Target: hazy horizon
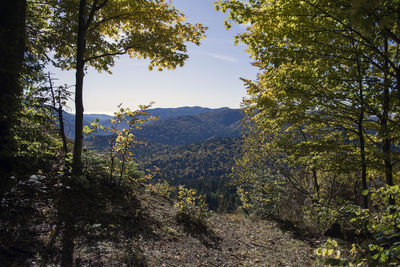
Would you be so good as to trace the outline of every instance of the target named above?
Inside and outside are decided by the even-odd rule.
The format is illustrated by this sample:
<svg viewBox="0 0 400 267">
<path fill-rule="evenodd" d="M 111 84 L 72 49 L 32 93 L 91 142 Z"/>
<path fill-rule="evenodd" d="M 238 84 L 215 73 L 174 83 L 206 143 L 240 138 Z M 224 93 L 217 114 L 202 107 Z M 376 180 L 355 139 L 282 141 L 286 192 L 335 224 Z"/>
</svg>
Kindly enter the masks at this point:
<svg viewBox="0 0 400 267">
<path fill-rule="evenodd" d="M 170 109 L 189 108 L 200 108 L 216 110 L 221 109 L 225 109 L 237 110 L 241 108 L 222 107 L 215 107 L 195 106 L 179 106 L 177 107 L 151 107 L 150 110 L 159 109 Z M 103 112 L 84 112 L 85 115 L 113 115 L 114 112 L 109 113 Z M 75 112 L 71 112 L 67 110 L 64 111 L 68 113 L 69 114 L 75 114 Z M 137 106 L 135 107 L 128 107 L 130 108 L 133 110 L 134 110 L 138 107 Z M 117 110 L 117 106 L 115 110 L 116 112 Z M 123 107 L 127 107 L 129 106 L 125 106 Z"/>
<path fill-rule="evenodd" d="M 250 64 L 251 60 L 245 50 L 245 45 L 234 46 L 234 34 L 245 31 L 245 26 L 232 24 L 232 30 L 226 31 L 224 25 L 224 20 L 228 15 L 214 10 L 214 0 L 174 0 L 173 4 L 186 15 L 188 22 L 195 23 L 200 22 L 209 28 L 206 33 L 207 37 L 201 41 L 201 46 L 188 45 L 188 52 L 189 58 L 184 66 L 173 71 L 148 71 L 147 66 L 148 61 L 132 59 L 127 56 L 122 56 L 116 60 L 115 66 L 111 68 L 112 76 L 105 72 L 99 73 L 90 67 L 84 79 L 84 108 L 87 114 L 93 113 L 112 114 L 121 102 L 127 107 L 133 108 L 155 101 L 153 108 L 170 108 L 186 106 L 203 106 L 212 108 L 227 107 L 236 109 L 240 107 L 241 99 L 246 96 L 246 90 L 240 78 L 255 79 L 258 69 Z M 47 69 L 54 74 L 54 78 L 58 79 L 57 85 L 67 84 L 71 85 L 75 83 L 75 71 L 61 71 L 53 67 Z M 74 102 L 69 101 L 69 112 L 74 111 Z"/>
</svg>

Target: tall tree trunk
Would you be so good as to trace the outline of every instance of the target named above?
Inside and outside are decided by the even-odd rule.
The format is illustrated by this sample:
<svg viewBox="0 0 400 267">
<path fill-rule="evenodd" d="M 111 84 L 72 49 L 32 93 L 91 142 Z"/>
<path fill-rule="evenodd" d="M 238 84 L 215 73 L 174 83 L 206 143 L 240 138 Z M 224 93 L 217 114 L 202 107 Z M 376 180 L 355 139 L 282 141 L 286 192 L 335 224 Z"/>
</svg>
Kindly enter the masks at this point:
<svg viewBox="0 0 400 267">
<path fill-rule="evenodd" d="M 87 30 L 85 20 L 86 14 L 86 0 L 80 0 L 79 15 L 78 30 L 77 43 L 76 66 L 76 73 L 75 96 L 75 110 L 76 114 L 75 119 L 75 136 L 73 156 L 73 169 L 72 167 L 73 175 L 76 177 L 80 176 L 82 171 L 82 153 L 83 131 L 83 86 L 84 72 L 85 62 L 84 60 L 86 44 L 86 38 Z"/>
<path fill-rule="evenodd" d="M 18 81 L 22 70 L 25 47 L 25 28 L 26 6 L 26 0 L 15 0 L 11 1 L 0 1 L 0 81 L 0 198 L 7 189 L 9 185 L 10 178 L 15 167 L 15 162 L 16 144 L 14 138 L 13 129 L 17 122 L 17 116 L 20 106 L 20 97 L 22 94 L 22 89 Z"/>
<path fill-rule="evenodd" d="M 75 232 L 75 222 L 73 218 L 73 215 L 68 213 L 65 214 L 64 223 L 63 233 L 62 244 L 62 251 L 61 266 L 64 267 L 71 267 L 73 263 L 74 243 L 76 233 Z"/>
<path fill-rule="evenodd" d="M 363 131 L 363 127 L 364 113 L 362 110 L 359 115 L 358 126 L 358 131 L 360 146 L 360 151 L 361 171 L 362 191 L 366 190 L 368 189 L 367 180 L 367 171 L 366 173 L 367 167 L 366 163 L 365 146 L 365 139 Z M 368 207 L 368 195 L 364 195 L 363 200 L 363 208 L 367 209 Z"/>
<path fill-rule="evenodd" d="M 361 72 L 361 68 L 359 60 L 359 59 L 358 55 L 356 59 L 357 63 L 357 69 L 359 78 L 358 83 L 359 87 L 359 91 L 360 111 L 359 116 L 357 124 L 358 128 L 359 143 L 360 147 L 361 175 L 362 187 L 362 191 L 366 190 L 368 189 L 367 180 L 367 168 L 365 150 L 365 139 L 363 131 L 363 125 L 365 113 L 364 92 Z M 364 195 L 363 198 L 363 208 L 367 209 L 368 207 L 368 195 Z"/>
<path fill-rule="evenodd" d="M 382 110 L 381 125 L 382 147 L 383 156 L 386 181 L 386 185 L 393 186 L 393 178 L 392 169 L 393 167 L 391 159 L 391 134 L 389 126 L 390 106 L 390 91 L 389 86 L 390 88 L 389 73 L 389 64 L 387 59 L 385 59 L 384 81 L 383 88 L 383 97 Z M 388 55 L 388 41 L 389 40 L 385 39 L 384 44 L 385 54 Z M 393 197 L 389 197 L 389 205 L 394 205 L 395 201 Z"/>
<path fill-rule="evenodd" d="M 86 44 L 87 25 L 85 21 L 86 17 L 86 0 L 80 0 L 79 4 L 78 27 L 77 43 L 76 66 L 75 102 L 75 110 L 76 114 L 75 119 L 75 137 L 73 154 L 72 173 L 73 179 L 78 179 L 82 173 L 82 153 L 83 131 L 83 85 L 85 61 L 84 60 Z M 66 214 L 62 244 L 62 258 L 61 267 L 72 267 L 73 259 L 75 232 L 75 219 L 72 212 L 67 211 Z M 72 210 L 78 207 L 71 207 Z"/>
<path fill-rule="evenodd" d="M 388 71 L 388 67 L 389 69 L 388 63 L 385 63 L 384 83 L 383 94 L 382 116 L 381 121 L 382 148 L 384 156 L 384 161 L 386 181 L 387 185 L 392 186 L 393 184 L 392 170 L 391 153 L 391 136 L 389 126 L 389 124 L 390 97 Z M 385 40 L 385 51 L 387 54 L 388 46 L 388 42 L 389 41 Z"/>
</svg>

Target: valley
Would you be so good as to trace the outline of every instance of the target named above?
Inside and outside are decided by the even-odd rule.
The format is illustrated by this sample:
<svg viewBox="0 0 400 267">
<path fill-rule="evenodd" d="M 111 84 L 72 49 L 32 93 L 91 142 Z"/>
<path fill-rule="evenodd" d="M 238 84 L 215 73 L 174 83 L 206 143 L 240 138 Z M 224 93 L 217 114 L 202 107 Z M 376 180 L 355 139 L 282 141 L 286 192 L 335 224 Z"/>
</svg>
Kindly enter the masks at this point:
<svg viewBox="0 0 400 267">
<path fill-rule="evenodd" d="M 137 164 L 139 169 L 153 174 L 154 182 L 161 181 L 166 181 L 175 188 L 180 185 L 196 189 L 200 194 L 205 195 L 208 206 L 212 210 L 224 212 L 235 210 L 239 202 L 235 189 L 229 184 L 229 177 L 236 158 L 240 155 L 239 149 L 241 133 L 240 122 L 242 115 L 240 110 L 226 108 L 214 109 L 195 107 L 182 107 L 184 108 L 153 109 L 149 110 L 151 115 L 160 117 L 157 121 L 151 122 L 135 133 L 138 139 L 146 141 L 147 145 L 138 145 L 132 149 L 133 159 Z M 102 152 L 107 152 L 110 136 L 100 132 L 93 138 L 87 138 L 86 143 L 89 148 Z M 108 127 L 111 116 L 100 114 L 87 114 L 84 119 L 87 126 L 95 119 L 99 119 L 100 124 Z M 73 125 L 73 120 L 66 121 L 65 125 Z M 67 118 L 74 118 L 70 114 Z M 160 170 L 155 172 L 154 167 Z"/>
</svg>

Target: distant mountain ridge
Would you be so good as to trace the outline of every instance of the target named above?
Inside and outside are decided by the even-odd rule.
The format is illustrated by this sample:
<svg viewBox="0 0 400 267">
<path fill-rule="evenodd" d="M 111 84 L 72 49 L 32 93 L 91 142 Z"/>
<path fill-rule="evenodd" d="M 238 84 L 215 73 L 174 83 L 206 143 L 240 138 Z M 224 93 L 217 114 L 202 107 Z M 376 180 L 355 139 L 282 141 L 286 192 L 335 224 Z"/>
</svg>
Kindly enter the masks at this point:
<svg viewBox="0 0 400 267">
<path fill-rule="evenodd" d="M 164 120 L 156 121 L 146 126 L 141 130 L 136 133 L 138 137 L 152 143 L 159 143 L 171 145 L 178 145 L 196 143 L 217 138 L 230 137 L 241 137 L 240 121 L 242 117 L 240 110 L 225 108 L 216 110 Z"/>
<path fill-rule="evenodd" d="M 136 133 L 139 138 L 144 139 L 149 142 L 160 143 L 174 145 L 186 144 L 198 142 L 215 138 L 228 137 L 238 137 L 241 135 L 240 130 L 240 121 L 242 115 L 239 109 L 221 108 L 215 109 L 199 107 L 182 107 L 178 108 L 158 108 L 149 110 L 151 115 L 155 116 L 159 116 L 159 119 L 147 125 L 141 130 Z M 104 114 L 84 114 L 84 125 L 88 125 L 94 120 L 99 119 L 99 123 L 107 128 L 110 124 L 109 120 L 112 116 Z M 74 138 L 74 122 L 75 114 L 64 113 L 64 119 L 66 135 L 70 138 Z M 105 135 L 101 133 L 98 135 Z"/>
<path fill-rule="evenodd" d="M 151 109 L 149 110 L 151 115 L 155 116 L 159 116 L 159 120 L 157 121 L 170 119 L 184 116 L 193 115 L 210 112 L 214 111 L 218 111 L 230 108 L 225 107 L 214 109 L 201 107 L 197 106 L 191 107 L 185 106 L 187 107 L 169 108 L 159 108 Z"/>
</svg>

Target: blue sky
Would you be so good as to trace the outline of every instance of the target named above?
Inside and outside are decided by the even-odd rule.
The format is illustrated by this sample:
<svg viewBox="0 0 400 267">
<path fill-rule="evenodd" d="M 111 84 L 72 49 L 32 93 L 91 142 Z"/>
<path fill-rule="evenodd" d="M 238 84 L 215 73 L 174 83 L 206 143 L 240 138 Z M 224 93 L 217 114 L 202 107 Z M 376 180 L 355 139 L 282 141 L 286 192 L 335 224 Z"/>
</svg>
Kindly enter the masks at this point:
<svg viewBox="0 0 400 267">
<path fill-rule="evenodd" d="M 190 45 L 188 51 L 189 57 L 184 67 L 171 71 L 148 71 L 146 61 L 142 61 L 123 56 L 117 60 L 115 65 L 111 70 L 113 74 L 100 73 L 90 68 L 84 80 L 84 101 L 85 113 L 113 113 L 121 102 L 127 107 L 135 108 L 140 104 L 147 104 L 152 101 L 156 101 L 153 107 L 167 107 L 198 106 L 214 108 L 221 107 L 239 108 L 242 98 L 247 94 L 240 77 L 255 80 L 257 69 L 250 64 L 251 60 L 245 52 L 245 45 L 234 46 L 234 33 L 244 31 L 245 27 L 238 25 L 233 25 L 232 30 L 226 31 L 223 22 L 227 15 L 214 10 L 213 0 L 173 0 L 174 5 L 186 15 L 188 21 L 194 23 L 200 22 L 209 28 L 200 46 Z M 52 69 L 61 84 L 74 84 L 74 72 L 59 71 Z M 70 109 L 73 113 L 73 103 L 69 103 Z"/>
</svg>

